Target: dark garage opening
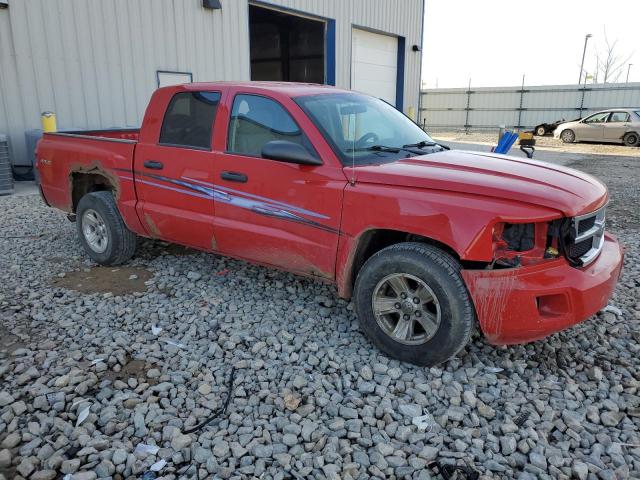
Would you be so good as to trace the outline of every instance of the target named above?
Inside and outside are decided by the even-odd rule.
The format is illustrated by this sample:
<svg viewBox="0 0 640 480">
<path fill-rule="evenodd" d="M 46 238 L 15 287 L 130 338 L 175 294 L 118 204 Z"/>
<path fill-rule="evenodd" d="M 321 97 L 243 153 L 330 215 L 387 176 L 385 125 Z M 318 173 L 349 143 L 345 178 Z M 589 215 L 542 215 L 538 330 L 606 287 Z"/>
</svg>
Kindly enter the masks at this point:
<svg viewBox="0 0 640 480">
<path fill-rule="evenodd" d="M 252 5 L 249 6 L 251 79 L 256 80 L 305 82 L 321 84 L 325 83 L 325 22 L 306 18 Z"/>
</svg>

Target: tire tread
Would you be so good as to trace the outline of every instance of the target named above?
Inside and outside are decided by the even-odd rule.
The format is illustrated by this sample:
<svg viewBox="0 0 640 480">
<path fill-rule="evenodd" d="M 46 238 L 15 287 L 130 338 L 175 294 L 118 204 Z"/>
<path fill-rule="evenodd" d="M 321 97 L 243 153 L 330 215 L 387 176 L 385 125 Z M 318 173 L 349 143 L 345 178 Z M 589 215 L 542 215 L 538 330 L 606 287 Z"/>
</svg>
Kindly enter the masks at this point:
<svg viewBox="0 0 640 480">
<path fill-rule="evenodd" d="M 106 210 L 100 214 L 107 213 L 104 219 L 112 230 L 112 234 L 114 242 L 112 255 L 105 261 L 99 263 L 107 265 L 119 265 L 131 259 L 135 252 L 137 244 L 137 236 L 127 228 L 119 211 L 113 195 L 111 191 L 99 191 L 89 193 L 80 200 L 77 211 L 80 212 L 84 200 L 89 197 L 97 201 Z M 81 223 L 79 220 L 78 225 L 78 233 L 82 238 Z"/>
<path fill-rule="evenodd" d="M 468 299 L 464 309 L 463 318 L 459 319 L 462 327 L 462 333 L 455 338 L 454 346 L 448 356 L 450 358 L 456 355 L 467 345 L 471 338 L 476 322 L 475 308 L 468 293 L 467 287 L 460 274 L 461 266 L 459 262 L 448 253 L 437 247 L 429 244 L 418 242 L 405 242 L 392 245 L 379 251 L 370 257 L 365 263 L 360 272 L 366 271 L 367 267 L 381 257 L 391 254 L 416 254 L 436 264 L 441 267 L 454 283 L 456 289 L 461 292 L 465 292 Z M 359 292 L 359 285 L 361 278 L 360 273 L 356 281 L 355 292 Z M 372 339 L 370 333 L 365 330 L 365 334 Z"/>
</svg>

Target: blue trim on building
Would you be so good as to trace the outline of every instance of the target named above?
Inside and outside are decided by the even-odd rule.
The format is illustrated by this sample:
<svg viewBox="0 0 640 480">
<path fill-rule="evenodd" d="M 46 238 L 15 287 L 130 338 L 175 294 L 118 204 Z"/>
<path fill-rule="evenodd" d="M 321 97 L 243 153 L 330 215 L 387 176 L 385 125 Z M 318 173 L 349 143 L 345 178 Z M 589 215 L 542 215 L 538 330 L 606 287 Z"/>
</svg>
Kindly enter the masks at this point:
<svg viewBox="0 0 640 480">
<path fill-rule="evenodd" d="M 336 86 L 336 23 L 334 19 L 327 18 L 326 21 L 325 44 L 326 42 L 325 51 L 325 80 L 326 84 Z"/>
<path fill-rule="evenodd" d="M 406 41 L 405 37 L 400 37 L 399 35 L 398 40 L 397 68 L 396 89 L 396 108 L 401 111 L 404 111 L 404 89 L 405 67 L 405 53 L 406 49 L 405 47 Z"/>
</svg>

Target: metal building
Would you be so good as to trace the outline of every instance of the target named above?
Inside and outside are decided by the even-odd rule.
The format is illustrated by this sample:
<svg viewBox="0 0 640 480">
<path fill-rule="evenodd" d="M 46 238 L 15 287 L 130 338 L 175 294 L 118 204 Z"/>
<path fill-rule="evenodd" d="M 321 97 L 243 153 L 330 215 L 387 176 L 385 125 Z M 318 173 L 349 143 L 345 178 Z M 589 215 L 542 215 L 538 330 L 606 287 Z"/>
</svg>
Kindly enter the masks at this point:
<svg viewBox="0 0 640 480">
<path fill-rule="evenodd" d="M 39 128 L 41 111 L 55 111 L 59 129 L 81 129 L 139 126 L 150 94 L 160 85 L 193 81 L 234 80 L 280 80 L 325 83 L 366 92 L 383 98 L 411 115 L 418 109 L 424 0 L 46 0 L 8 0 L 8 7 L 0 10 L 0 133 L 10 135 L 14 165 L 30 164 L 24 139 L 26 130 Z"/>
</svg>

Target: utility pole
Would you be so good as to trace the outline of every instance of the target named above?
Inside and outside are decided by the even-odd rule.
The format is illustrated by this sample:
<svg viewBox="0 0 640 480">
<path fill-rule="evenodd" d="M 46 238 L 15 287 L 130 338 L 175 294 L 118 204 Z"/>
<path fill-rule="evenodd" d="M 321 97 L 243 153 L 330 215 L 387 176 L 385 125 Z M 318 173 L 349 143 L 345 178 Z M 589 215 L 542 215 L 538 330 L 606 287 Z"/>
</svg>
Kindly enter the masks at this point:
<svg viewBox="0 0 640 480">
<path fill-rule="evenodd" d="M 628 69 L 626 79 L 626 83 L 630 82 L 629 81 L 629 79 L 630 69 L 633 64 L 629 63 L 628 65 Z"/>
<path fill-rule="evenodd" d="M 583 71 L 586 52 L 587 47 L 588 39 L 592 37 L 592 34 L 587 34 L 585 37 L 584 47 L 583 52 L 580 70 L 579 77 L 578 85 L 582 84 L 582 75 Z"/>
</svg>

